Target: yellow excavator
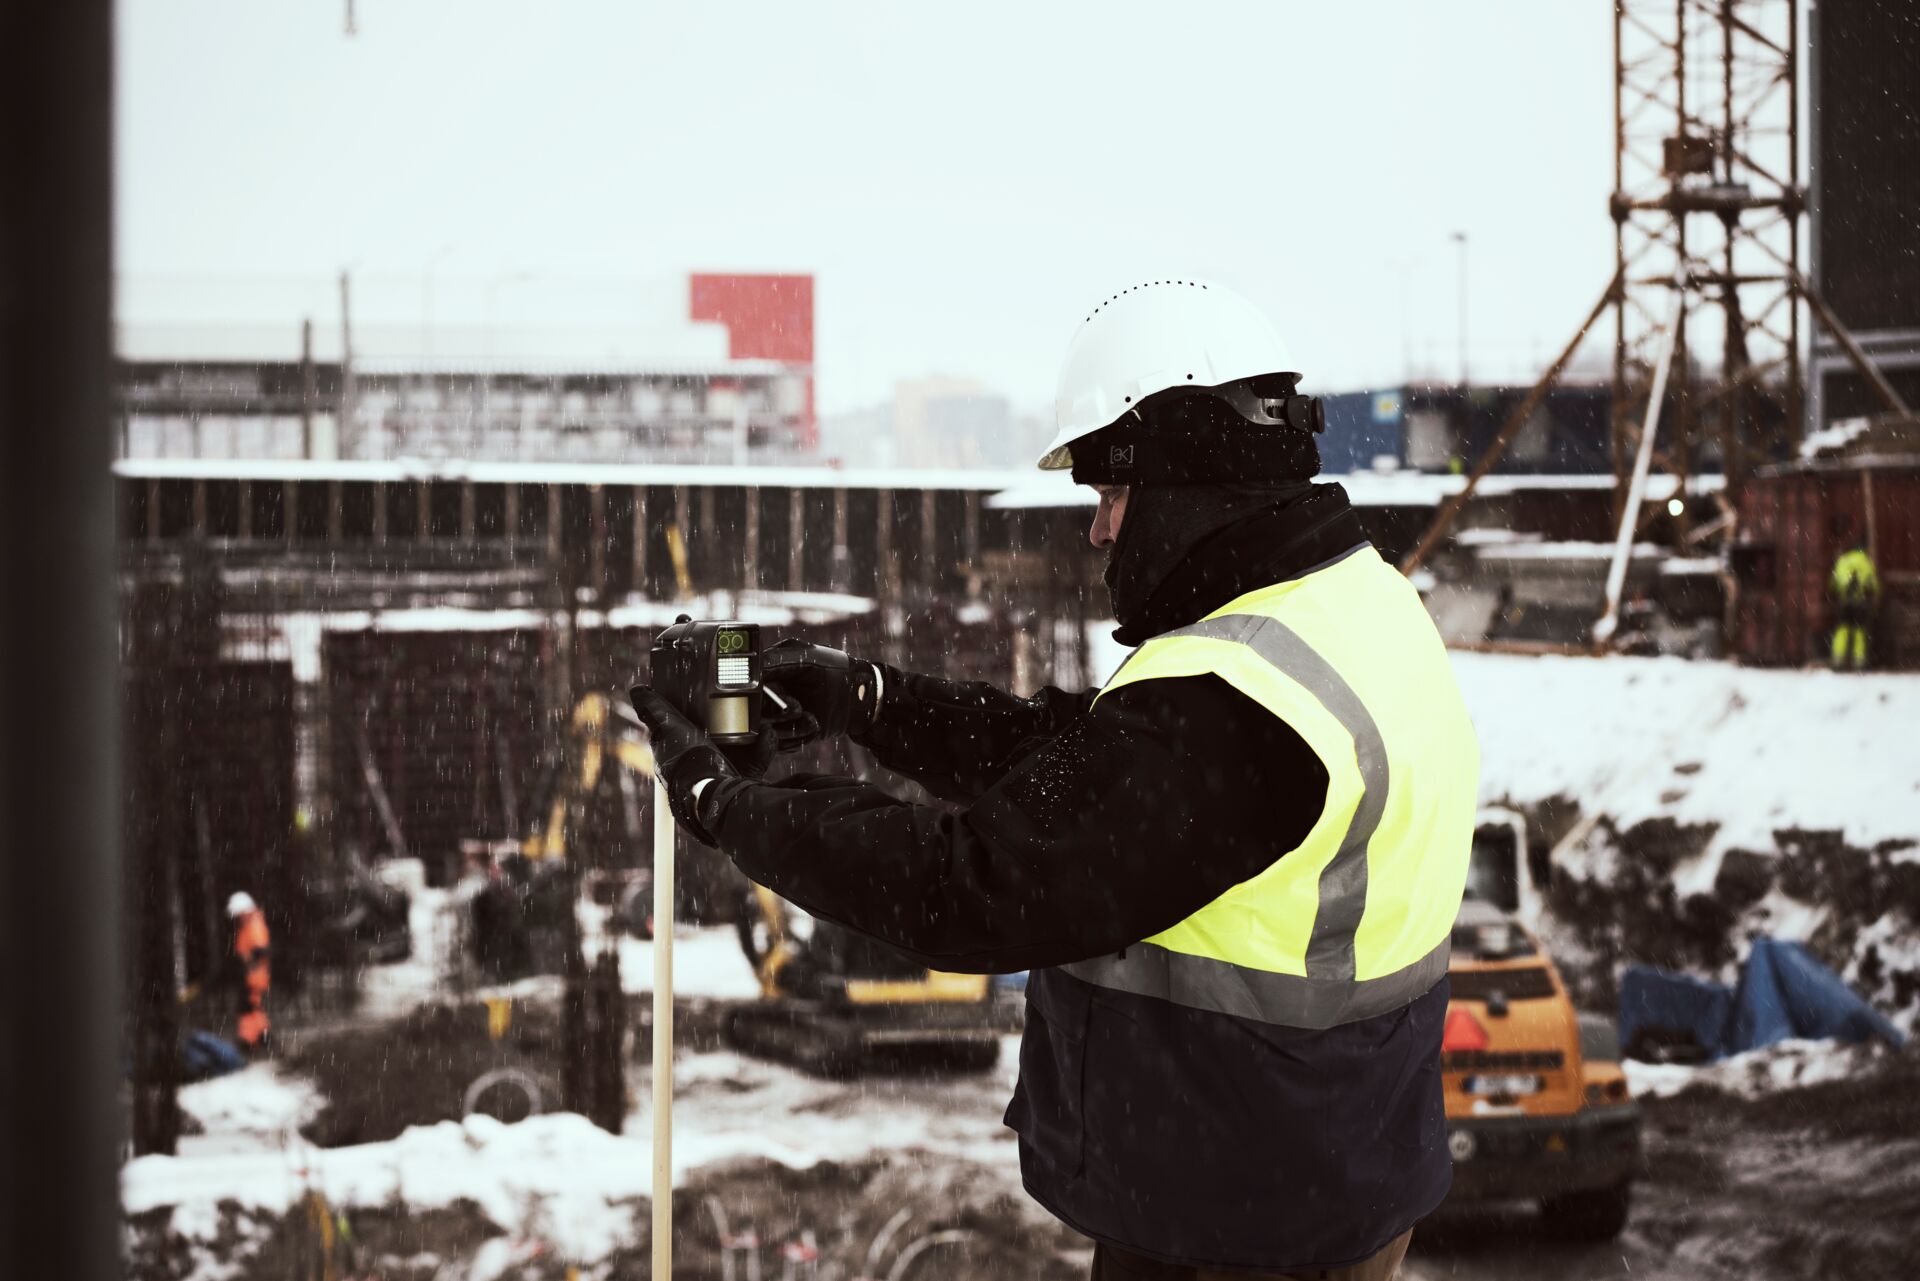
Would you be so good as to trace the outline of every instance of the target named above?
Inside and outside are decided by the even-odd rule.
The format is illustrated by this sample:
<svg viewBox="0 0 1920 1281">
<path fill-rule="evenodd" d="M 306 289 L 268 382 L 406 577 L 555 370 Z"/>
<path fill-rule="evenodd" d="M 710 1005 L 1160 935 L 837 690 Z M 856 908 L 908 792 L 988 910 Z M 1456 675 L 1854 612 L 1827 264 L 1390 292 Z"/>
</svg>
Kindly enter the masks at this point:
<svg viewBox="0 0 1920 1281">
<path fill-rule="evenodd" d="M 835 924 L 816 919 L 735 873 L 739 886 L 734 917 L 741 947 L 759 982 L 760 998 L 729 1010 L 723 1029 L 731 1048 L 822 1074 L 848 1075 L 870 1067 L 907 1063 L 979 1071 L 997 1062 L 1001 1032 L 1017 1025 L 1018 1006 L 999 1000 L 989 976 L 932 971 L 871 940 Z M 568 755 L 550 784 L 543 820 L 521 843 L 522 854 L 534 862 L 567 856 L 569 815 L 601 786 L 609 761 L 624 771 L 623 795 L 648 796 L 655 761 L 629 705 L 597 692 L 581 698 L 568 721 Z"/>
<path fill-rule="evenodd" d="M 569 718 L 567 733 L 569 750 L 548 784 L 544 818 L 521 842 L 521 852 L 532 861 L 567 856 L 567 819 L 576 801 L 598 791 L 608 758 L 626 769 L 638 787 L 635 796 L 644 794 L 653 774 L 654 759 L 649 747 L 636 730 L 639 724 L 630 707 L 615 703 L 606 695 L 595 691 L 580 698 Z M 616 708 L 625 709 L 616 724 Z"/>
<path fill-rule="evenodd" d="M 869 1068 L 908 1065 L 982 1071 L 998 1062 L 1000 1032 L 1017 1025 L 1018 1007 L 999 1001 L 990 976 L 931 971 L 888 947 L 838 925 L 809 916 L 764 887 L 752 883 L 744 895 L 737 923 L 742 948 L 759 978 L 762 998 L 730 1010 L 725 1026 L 726 1042 L 743 1052 L 790 1063 L 823 1075 L 850 1075 Z"/>
</svg>

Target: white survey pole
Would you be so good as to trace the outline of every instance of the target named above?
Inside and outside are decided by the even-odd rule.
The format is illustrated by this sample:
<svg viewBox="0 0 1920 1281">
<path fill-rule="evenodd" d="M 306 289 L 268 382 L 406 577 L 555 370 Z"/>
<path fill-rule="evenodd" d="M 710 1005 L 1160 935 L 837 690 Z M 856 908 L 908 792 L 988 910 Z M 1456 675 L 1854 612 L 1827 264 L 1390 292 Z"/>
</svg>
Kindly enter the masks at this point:
<svg viewBox="0 0 1920 1281">
<path fill-rule="evenodd" d="M 1683 300 L 1680 284 L 1675 281 L 1673 305 L 1668 318 L 1654 372 L 1647 411 L 1607 580 L 1605 612 L 1592 629 L 1594 640 L 1603 645 L 1610 641 L 1618 627 L 1620 603 L 1637 528 L 1638 517 L 1649 475 L 1654 442 L 1676 344 Z"/>
<path fill-rule="evenodd" d="M 664 1281 L 672 1276 L 672 1155 L 671 1134 L 672 1086 L 672 947 L 674 900 L 674 858 L 677 833 L 664 782 L 656 772 L 654 780 L 653 865 L 653 936 L 654 958 L 652 1048 L 652 1111 L 653 1133 L 652 1198 L 652 1277 Z"/>
</svg>

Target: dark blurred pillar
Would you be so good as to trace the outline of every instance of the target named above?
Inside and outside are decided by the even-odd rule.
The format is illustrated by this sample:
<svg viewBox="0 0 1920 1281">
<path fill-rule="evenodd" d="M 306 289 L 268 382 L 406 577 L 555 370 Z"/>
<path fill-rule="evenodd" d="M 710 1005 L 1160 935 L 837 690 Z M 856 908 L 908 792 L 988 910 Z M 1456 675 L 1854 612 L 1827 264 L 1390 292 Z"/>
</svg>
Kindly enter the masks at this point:
<svg viewBox="0 0 1920 1281">
<path fill-rule="evenodd" d="M 116 1086 L 123 1057 L 117 1030 L 117 700 L 110 402 L 112 9 L 109 0 L 0 4 L 0 486 L 0 821 L 0 967 L 8 987 L 8 1024 L 0 1038 L 0 1170 L 0 1275 L 103 1279 L 118 1275 Z"/>
<path fill-rule="evenodd" d="M 623 991 L 618 951 L 611 946 L 596 959 L 590 976 L 592 1038 L 591 1097 L 588 1118 L 611 1134 L 621 1134 L 629 1102 L 626 1089 L 625 1058 L 627 999 Z"/>
<path fill-rule="evenodd" d="M 180 1083 L 178 993 L 182 976 L 176 971 L 176 899 L 192 914 L 204 889 L 196 879 L 182 880 L 185 827 L 189 820 L 192 783 L 181 765 L 185 747 L 183 703 L 188 687 L 177 651 L 188 594 L 172 584 L 144 584 L 131 594 L 123 619 L 126 702 L 123 726 L 124 934 L 128 952 L 125 1032 L 131 1150 L 135 1155 L 174 1154 L 182 1127 L 176 1092 Z M 189 973 L 207 984 L 207 1003 L 232 1000 L 216 988 L 211 956 L 202 956 L 200 971 L 193 970 L 195 948 L 188 946 Z"/>
</svg>

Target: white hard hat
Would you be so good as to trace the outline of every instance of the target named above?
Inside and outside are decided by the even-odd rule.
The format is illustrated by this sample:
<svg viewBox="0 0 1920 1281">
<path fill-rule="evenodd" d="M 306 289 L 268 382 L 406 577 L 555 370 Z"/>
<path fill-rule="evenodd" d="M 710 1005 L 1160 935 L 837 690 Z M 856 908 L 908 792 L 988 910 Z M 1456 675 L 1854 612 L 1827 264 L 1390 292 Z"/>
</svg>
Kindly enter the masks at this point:
<svg viewBox="0 0 1920 1281">
<path fill-rule="evenodd" d="M 245 891 L 237 891 L 230 896 L 226 909 L 229 917 L 237 917 L 257 910 L 257 906 L 253 899 Z"/>
<path fill-rule="evenodd" d="M 1190 279 L 1147 281 L 1112 295 L 1092 310 L 1076 332 L 1063 362 L 1056 395 L 1056 434 L 1037 464 L 1045 471 L 1071 468 L 1070 444 L 1112 424 L 1147 397 L 1173 387 L 1212 387 L 1262 375 L 1285 374 L 1298 377 L 1286 347 L 1268 318 L 1246 298 L 1215 282 Z"/>
</svg>

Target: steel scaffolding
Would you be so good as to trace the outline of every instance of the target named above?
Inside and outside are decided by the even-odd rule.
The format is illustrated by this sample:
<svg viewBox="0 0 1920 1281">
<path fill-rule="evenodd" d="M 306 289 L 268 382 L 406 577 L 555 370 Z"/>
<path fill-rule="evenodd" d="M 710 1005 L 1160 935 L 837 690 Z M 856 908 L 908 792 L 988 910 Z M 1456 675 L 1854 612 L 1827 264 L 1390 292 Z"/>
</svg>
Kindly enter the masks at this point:
<svg viewBox="0 0 1920 1281">
<path fill-rule="evenodd" d="M 1707 465 L 1719 463 L 1730 503 L 1756 461 L 1788 455 L 1799 446 L 1804 392 L 1801 353 L 1800 219 L 1806 203 L 1799 177 L 1799 0 L 1617 0 L 1615 7 L 1615 173 L 1610 208 L 1615 223 L 1618 287 L 1614 301 L 1613 454 L 1622 510 L 1639 439 L 1663 329 L 1672 317 L 1676 348 L 1654 465 L 1685 483 Z M 1691 532 L 1694 516 L 1683 504 L 1674 517 L 1682 540 Z"/>
</svg>

